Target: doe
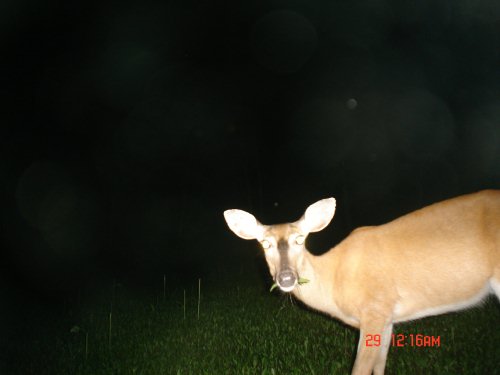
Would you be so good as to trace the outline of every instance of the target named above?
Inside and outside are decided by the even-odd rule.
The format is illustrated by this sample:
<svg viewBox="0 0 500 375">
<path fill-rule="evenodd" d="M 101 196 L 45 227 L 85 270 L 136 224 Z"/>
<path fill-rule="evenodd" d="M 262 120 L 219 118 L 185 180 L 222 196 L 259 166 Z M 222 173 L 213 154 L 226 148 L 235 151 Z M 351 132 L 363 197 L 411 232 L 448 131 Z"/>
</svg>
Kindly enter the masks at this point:
<svg viewBox="0 0 500 375">
<path fill-rule="evenodd" d="M 324 254 L 316 257 L 305 248 L 307 234 L 324 229 L 334 216 L 336 202 L 334 198 L 323 199 L 309 206 L 302 217 L 297 222 L 275 225 L 263 225 L 251 214 L 235 208 L 223 212 L 230 230 L 243 239 L 257 239 L 263 247 L 270 272 L 275 282 L 283 292 L 290 292 L 307 305 L 361 330 L 356 359 L 352 371 L 352 375 L 383 375 L 394 323 L 401 322 L 463 309 L 478 304 L 488 293 L 495 293 L 500 300 L 500 190 L 486 190 L 440 202 L 410 213 L 384 225 L 358 228 L 339 244 Z M 367 345 L 367 336 L 381 338 L 378 346 Z"/>
</svg>

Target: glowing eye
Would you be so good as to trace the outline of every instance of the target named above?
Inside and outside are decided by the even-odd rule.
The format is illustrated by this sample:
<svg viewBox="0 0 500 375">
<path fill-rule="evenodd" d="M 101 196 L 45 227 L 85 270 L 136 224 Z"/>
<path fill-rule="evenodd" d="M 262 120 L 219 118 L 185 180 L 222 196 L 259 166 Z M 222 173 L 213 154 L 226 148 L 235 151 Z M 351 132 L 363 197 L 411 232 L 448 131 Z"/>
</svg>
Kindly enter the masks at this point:
<svg viewBox="0 0 500 375">
<path fill-rule="evenodd" d="M 271 246 L 269 241 L 265 240 L 264 239 L 261 243 L 262 247 L 265 249 L 269 249 L 270 247 Z"/>
<path fill-rule="evenodd" d="M 295 240 L 296 244 L 300 245 L 304 244 L 305 240 L 305 236 L 300 235 L 298 236 L 297 236 Z"/>
</svg>

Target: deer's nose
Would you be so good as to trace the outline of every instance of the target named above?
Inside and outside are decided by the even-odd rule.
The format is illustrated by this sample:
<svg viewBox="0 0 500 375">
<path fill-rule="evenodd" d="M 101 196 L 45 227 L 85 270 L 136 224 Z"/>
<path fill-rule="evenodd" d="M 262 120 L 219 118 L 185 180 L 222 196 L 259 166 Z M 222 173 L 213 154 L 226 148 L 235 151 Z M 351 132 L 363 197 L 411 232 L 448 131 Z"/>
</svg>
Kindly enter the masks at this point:
<svg viewBox="0 0 500 375">
<path fill-rule="evenodd" d="M 276 281 L 281 290 L 285 292 L 288 292 L 294 289 L 294 288 L 297 283 L 297 276 L 295 272 L 293 270 L 289 269 L 285 269 L 281 271 L 280 271 L 277 276 Z"/>
</svg>

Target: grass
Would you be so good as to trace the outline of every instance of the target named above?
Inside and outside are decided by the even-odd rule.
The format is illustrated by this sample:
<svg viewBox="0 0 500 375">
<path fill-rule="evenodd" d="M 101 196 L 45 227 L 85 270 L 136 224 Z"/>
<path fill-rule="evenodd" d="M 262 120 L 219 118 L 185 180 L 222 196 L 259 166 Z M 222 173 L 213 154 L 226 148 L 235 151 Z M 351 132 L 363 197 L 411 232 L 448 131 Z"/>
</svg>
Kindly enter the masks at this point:
<svg viewBox="0 0 500 375">
<path fill-rule="evenodd" d="M 165 293 L 160 279 L 158 290 L 150 293 L 130 291 L 125 285 L 95 299 L 62 308 L 57 312 L 44 315 L 35 310 L 26 315 L 25 325 L 3 353 L 4 366 L 0 369 L 2 374 L 79 374 L 84 375 L 121 374 L 350 374 L 357 344 L 358 332 L 334 320 L 308 310 L 278 292 L 269 293 L 263 282 L 257 279 L 221 283 L 203 279 L 200 299 L 198 279 L 193 279 L 193 285 L 168 287 Z M 396 333 L 440 336 L 441 347 L 391 347 L 386 374 L 500 374 L 500 305 L 491 297 L 482 308 L 476 308 L 461 313 L 429 318 L 396 326 Z"/>
</svg>

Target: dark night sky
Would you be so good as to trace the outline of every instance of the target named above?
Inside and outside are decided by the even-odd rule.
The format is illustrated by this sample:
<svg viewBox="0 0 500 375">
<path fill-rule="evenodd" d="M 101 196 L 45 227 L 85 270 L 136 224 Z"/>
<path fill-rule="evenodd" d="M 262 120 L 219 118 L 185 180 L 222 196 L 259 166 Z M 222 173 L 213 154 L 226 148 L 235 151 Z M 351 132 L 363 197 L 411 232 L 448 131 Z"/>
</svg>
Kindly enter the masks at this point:
<svg viewBox="0 0 500 375">
<path fill-rule="evenodd" d="M 226 271 L 256 256 L 256 247 L 237 238 L 226 229 L 221 212 L 228 208 L 241 208 L 252 212 L 265 223 L 296 220 L 310 202 L 333 195 L 339 200 L 337 216 L 326 232 L 310 239 L 311 249 L 322 252 L 359 225 L 379 224 L 434 201 L 480 189 L 500 187 L 500 7 L 499 1 L 422 1 L 406 3 L 394 0 L 362 1 L 151 1 L 51 2 L 7 0 L 0 5 L 1 81 L 0 173 L 2 244 L 0 261 L 3 292 L 25 292 L 43 296 L 68 292 L 101 280 L 124 279 L 134 283 L 168 274 L 182 280 L 208 274 L 214 269 Z"/>
</svg>

